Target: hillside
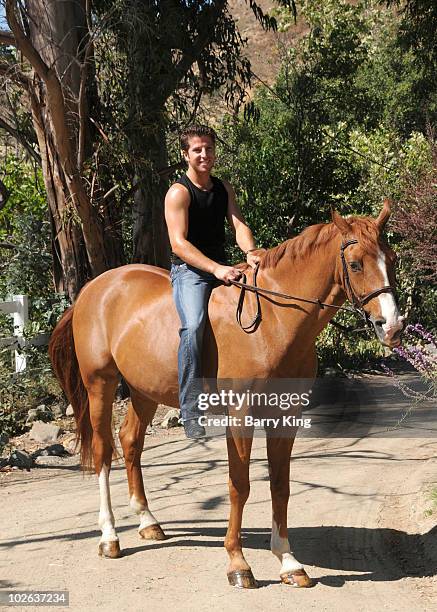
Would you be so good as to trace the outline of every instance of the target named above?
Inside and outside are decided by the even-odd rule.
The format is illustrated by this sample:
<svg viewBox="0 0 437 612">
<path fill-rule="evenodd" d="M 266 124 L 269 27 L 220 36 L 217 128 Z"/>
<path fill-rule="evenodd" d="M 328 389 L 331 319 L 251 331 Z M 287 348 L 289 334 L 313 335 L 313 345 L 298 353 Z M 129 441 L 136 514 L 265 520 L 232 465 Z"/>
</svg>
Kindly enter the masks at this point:
<svg viewBox="0 0 437 612">
<path fill-rule="evenodd" d="M 286 32 L 280 32 L 264 31 L 247 3 L 243 0 L 230 0 L 229 4 L 232 13 L 237 23 L 239 30 L 243 37 L 248 39 L 245 53 L 251 62 L 253 71 L 257 77 L 270 85 L 273 84 L 280 66 L 281 50 L 282 44 L 291 45 L 307 31 L 307 27 L 303 19 L 298 19 L 297 23 Z M 264 12 L 271 12 L 277 5 L 273 0 L 259 0 L 258 3 Z M 256 86 L 256 78 L 253 85 Z"/>
</svg>

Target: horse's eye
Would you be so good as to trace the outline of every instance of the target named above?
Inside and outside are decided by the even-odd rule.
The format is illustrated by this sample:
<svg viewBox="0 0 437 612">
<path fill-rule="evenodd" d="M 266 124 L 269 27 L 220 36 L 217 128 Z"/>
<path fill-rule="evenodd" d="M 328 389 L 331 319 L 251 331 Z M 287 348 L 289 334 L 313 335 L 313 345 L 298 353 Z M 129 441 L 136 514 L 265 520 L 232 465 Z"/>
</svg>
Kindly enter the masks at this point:
<svg viewBox="0 0 437 612">
<path fill-rule="evenodd" d="M 361 271 L 362 269 L 361 263 L 357 261 L 353 261 L 349 263 L 351 270 L 355 272 Z"/>
</svg>

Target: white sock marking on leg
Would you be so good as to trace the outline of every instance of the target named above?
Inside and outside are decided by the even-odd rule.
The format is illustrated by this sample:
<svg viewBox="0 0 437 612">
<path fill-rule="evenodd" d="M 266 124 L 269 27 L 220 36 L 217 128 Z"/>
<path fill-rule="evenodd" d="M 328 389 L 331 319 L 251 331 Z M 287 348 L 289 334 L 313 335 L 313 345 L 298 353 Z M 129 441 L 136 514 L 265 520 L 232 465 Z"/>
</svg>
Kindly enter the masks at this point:
<svg viewBox="0 0 437 612">
<path fill-rule="evenodd" d="M 281 563 L 280 575 L 300 569 L 303 569 L 303 565 L 297 561 L 291 552 L 288 538 L 284 538 L 280 536 L 278 527 L 274 519 L 272 520 L 271 549 L 273 554 L 278 558 Z"/>
<path fill-rule="evenodd" d="M 140 502 L 135 496 L 132 496 L 130 500 L 130 507 L 136 514 L 140 516 L 140 525 L 137 531 L 141 531 L 143 528 L 158 524 L 158 522 L 145 504 Z"/>
<path fill-rule="evenodd" d="M 115 531 L 115 522 L 112 510 L 109 482 L 109 468 L 104 464 L 98 477 L 99 482 L 100 496 L 99 526 L 102 532 L 101 542 L 119 541 Z"/>
</svg>

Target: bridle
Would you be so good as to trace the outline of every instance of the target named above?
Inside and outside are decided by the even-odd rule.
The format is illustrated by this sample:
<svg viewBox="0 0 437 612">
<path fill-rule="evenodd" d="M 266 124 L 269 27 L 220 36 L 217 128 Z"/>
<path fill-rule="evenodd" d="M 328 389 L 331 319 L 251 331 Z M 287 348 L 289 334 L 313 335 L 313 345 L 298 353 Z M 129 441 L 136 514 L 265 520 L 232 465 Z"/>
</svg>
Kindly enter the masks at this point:
<svg viewBox="0 0 437 612">
<path fill-rule="evenodd" d="M 309 299 L 273 291 L 257 286 L 257 277 L 259 266 L 257 265 L 254 271 L 253 278 L 253 285 L 247 284 L 247 278 L 243 272 L 243 282 L 237 281 L 229 281 L 234 285 L 241 288 L 240 295 L 236 311 L 236 318 L 237 322 L 243 331 L 247 333 L 253 333 L 258 327 L 262 319 L 261 308 L 260 295 L 279 297 L 283 299 L 299 301 L 318 305 L 321 309 L 332 308 L 359 314 L 364 320 L 367 326 L 370 322 L 370 318 L 364 307 L 369 301 L 383 293 L 390 293 L 395 295 L 394 289 L 390 285 L 386 285 L 370 292 L 361 298 L 357 296 L 352 287 L 350 280 L 349 272 L 344 253 L 347 247 L 353 244 L 358 244 L 358 240 L 354 238 L 341 243 L 340 254 L 343 271 L 344 287 L 347 298 L 352 303 L 352 308 L 345 306 L 339 306 L 323 302 L 319 299 Z M 246 290 L 256 293 L 257 311 L 255 317 L 248 325 L 244 326 L 242 322 L 242 315 Z M 352 328 L 344 326 L 331 320 L 330 323 L 343 330 L 348 332 L 353 331 L 361 331 L 367 328 Z"/>
<path fill-rule="evenodd" d="M 360 299 L 353 290 L 350 280 L 347 264 L 344 253 L 345 249 L 352 244 L 358 244 L 358 239 L 353 238 L 345 242 L 342 242 L 340 252 L 343 270 L 344 283 L 346 287 L 346 293 L 347 297 L 352 304 L 354 311 L 360 314 L 367 323 L 369 319 L 369 315 L 363 308 L 369 301 L 383 293 L 390 293 L 395 296 L 395 292 L 391 285 L 386 285 L 379 288 L 368 293 Z"/>
</svg>

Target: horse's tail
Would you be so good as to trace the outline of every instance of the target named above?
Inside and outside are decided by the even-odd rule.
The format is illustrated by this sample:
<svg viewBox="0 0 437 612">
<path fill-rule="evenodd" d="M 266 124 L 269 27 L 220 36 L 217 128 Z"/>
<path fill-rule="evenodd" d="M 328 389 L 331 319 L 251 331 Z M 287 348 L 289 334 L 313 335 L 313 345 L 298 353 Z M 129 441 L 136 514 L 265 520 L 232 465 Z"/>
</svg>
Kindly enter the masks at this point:
<svg viewBox="0 0 437 612">
<path fill-rule="evenodd" d="M 93 463 L 92 452 L 92 429 L 90 420 L 89 401 L 87 392 L 82 379 L 76 354 L 72 326 L 74 304 L 64 312 L 53 332 L 50 339 L 48 350 L 54 372 L 72 406 L 77 427 L 76 434 L 76 448 L 80 441 L 81 466 L 84 471 L 91 471 Z"/>
</svg>

